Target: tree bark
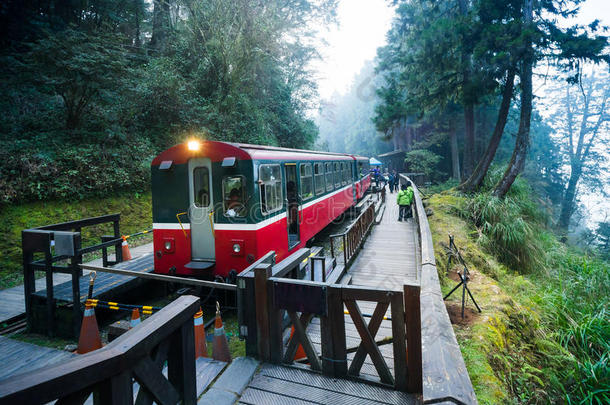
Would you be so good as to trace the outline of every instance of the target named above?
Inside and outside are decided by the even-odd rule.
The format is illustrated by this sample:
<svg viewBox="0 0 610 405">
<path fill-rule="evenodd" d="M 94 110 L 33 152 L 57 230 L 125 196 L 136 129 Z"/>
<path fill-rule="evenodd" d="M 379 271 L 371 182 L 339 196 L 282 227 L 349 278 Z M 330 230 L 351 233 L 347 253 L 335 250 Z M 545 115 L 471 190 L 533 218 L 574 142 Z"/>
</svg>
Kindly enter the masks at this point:
<svg viewBox="0 0 610 405">
<path fill-rule="evenodd" d="M 164 48 L 167 38 L 170 25 L 170 0 L 154 0 L 153 3 L 154 6 L 153 11 L 153 21 L 152 34 L 150 42 L 150 46 L 155 49 L 160 50 Z"/>
<path fill-rule="evenodd" d="M 464 106 L 465 138 L 462 163 L 463 165 L 463 177 L 469 177 L 474 169 L 475 141 L 474 110 L 474 103 L 470 94 L 465 94 L 469 91 L 471 70 L 470 55 L 464 52 L 462 52 L 461 59 L 463 80 L 462 87 Z M 457 0 L 461 16 L 466 16 L 468 11 L 468 5 L 466 0 Z"/>
<path fill-rule="evenodd" d="M 514 151 L 508 166 L 502 178 L 495 187 L 493 194 L 498 197 L 502 198 L 506 195 L 516 178 L 522 171 L 524 167 L 529 145 L 532 104 L 532 85 L 533 53 L 531 36 L 531 32 L 524 41 L 525 52 L 522 60 L 521 77 L 521 100 L 520 121 Z M 525 0 L 523 9 L 524 21 L 524 29 L 528 30 L 532 30 L 533 11 L 533 0 Z"/>
<path fill-rule="evenodd" d="M 457 135 L 455 128 L 452 126 L 450 129 L 450 142 L 452 162 L 452 173 L 453 173 L 452 177 L 457 181 L 461 181 L 460 165 L 459 158 L 459 153 Z"/>
<path fill-rule="evenodd" d="M 475 145 L 474 122 L 474 104 L 469 103 L 464 106 L 465 134 L 463 156 L 463 176 L 466 178 L 472 174 L 474 166 Z"/>
<path fill-rule="evenodd" d="M 507 71 L 506 81 L 502 95 L 502 99 L 495 127 L 485 153 L 472 174 L 465 182 L 460 185 L 459 189 L 466 192 L 472 192 L 478 189 L 481 185 L 494 158 L 502 137 L 509 113 L 511 101 L 513 95 L 514 87 L 515 69 L 512 68 Z"/>
<path fill-rule="evenodd" d="M 572 167 L 570 177 L 567 188 L 562 201 L 561 209 L 559 218 L 558 225 L 561 230 L 567 231 L 569 226 L 570 219 L 574 211 L 575 199 L 577 185 L 582 173 L 582 165 L 577 165 Z"/>
</svg>

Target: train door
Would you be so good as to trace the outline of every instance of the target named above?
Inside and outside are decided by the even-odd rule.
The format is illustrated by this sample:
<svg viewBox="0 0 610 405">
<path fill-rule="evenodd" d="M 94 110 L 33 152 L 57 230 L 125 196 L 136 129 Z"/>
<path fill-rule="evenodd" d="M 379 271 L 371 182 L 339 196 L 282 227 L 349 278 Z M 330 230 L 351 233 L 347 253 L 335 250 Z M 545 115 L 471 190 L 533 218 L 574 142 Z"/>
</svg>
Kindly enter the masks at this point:
<svg viewBox="0 0 610 405">
<path fill-rule="evenodd" d="M 299 231 L 299 217 L 300 199 L 298 194 L 297 171 L 297 167 L 296 163 L 285 163 L 285 188 L 287 217 L 288 239 L 289 249 L 290 249 L 299 244 L 300 240 Z"/>
<path fill-rule="evenodd" d="M 190 204 L 189 211 L 191 244 L 192 260 L 208 262 L 215 260 L 215 244 L 213 228 L 213 197 L 211 183 L 211 162 L 209 158 L 193 158 L 188 162 L 189 178 L 189 188 Z"/>
</svg>

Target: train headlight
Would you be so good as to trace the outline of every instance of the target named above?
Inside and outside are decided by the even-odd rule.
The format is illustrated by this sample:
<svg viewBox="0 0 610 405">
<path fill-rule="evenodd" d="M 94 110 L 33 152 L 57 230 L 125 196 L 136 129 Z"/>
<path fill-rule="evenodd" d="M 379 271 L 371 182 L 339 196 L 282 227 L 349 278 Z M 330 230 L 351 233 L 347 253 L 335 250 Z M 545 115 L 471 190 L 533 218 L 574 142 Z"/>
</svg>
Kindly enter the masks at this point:
<svg viewBox="0 0 610 405">
<path fill-rule="evenodd" d="M 175 241 L 174 239 L 170 237 L 165 237 L 167 238 L 163 238 L 162 244 L 164 253 L 174 253 L 175 249 Z"/>
<path fill-rule="evenodd" d="M 197 151 L 200 149 L 201 145 L 200 141 L 196 140 L 189 140 L 187 144 L 188 150 L 193 151 Z"/>
<path fill-rule="evenodd" d="M 238 243 L 234 243 L 232 248 L 234 253 L 240 253 L 241 249 L 241 247 Z"/>
</svg>

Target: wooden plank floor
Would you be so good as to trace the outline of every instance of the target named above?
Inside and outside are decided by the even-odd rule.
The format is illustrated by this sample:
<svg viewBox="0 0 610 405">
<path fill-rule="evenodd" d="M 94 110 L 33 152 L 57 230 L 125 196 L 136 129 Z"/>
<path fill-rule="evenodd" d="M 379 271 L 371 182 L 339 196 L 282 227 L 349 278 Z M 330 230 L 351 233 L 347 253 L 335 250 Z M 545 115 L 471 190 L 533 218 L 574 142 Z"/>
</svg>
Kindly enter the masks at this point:
<svg viewBox="0 0 610 405">
<path fill-rule="evenodd" d="M 242 395 L 239 403 L 246 404 L 364 404 L 410 404 L 418 401 L 415 396 L 387 388 L 353 380 L 329 378 L 302 368 L 263 364 Z M 398 207 L 395 201 L 397 194 L 388 194 L 386 210 L 381 223 L 373 227 L 370 234 L 348 272 L 351 277 L 351 285 L 355 285 L 402 291 L 404 282 L 417 282 L 420 278 L 418 271 L 419 246 L 416 232 L 416 225 L 413 219 L 403 222 L 398 222 Z M 346 348 L 357 348 L 361 340 L 349 314 L 345 314 Z M 318 318 L 314 318 L 308 327 L 307 332 L 318 354 L 321 353 L 320 323 Z M 372 380 L 379 381 L 378 373 L 368 354 L 359 376 Z M 393 344 L 385 344 L 378 347 L 391 373 L 394 374 L 393 353 Z M 375 338 L 376 342 L 392 336 L 391 320 L 383 320 Z M 363 315 L 372 315 L 377 303 L 358 301 L 357 303 Z M 355 354 L 350 352 L 347 357 L 349 365 Z M 389 307 L 386 316 L 391 316 Z"/>
<path fill-rule="evenodd" d="M 30 372 L 36 369 L 68 360 L 76 355 L 65 351 L 35 345 L 15 340 L 0 336 L 0 364 L 3 364 L 0 368 L 0 381 L 10 376 Z"/>
<path fill-rule="evenodd" d="M 98 272 L 95 281 L 93 295 L 94 298 L 100 298 L 107 297 L 118 292 L 118 290 L 126 290 L 142 282 L 140 278 L 109 273 Z M 113 266 L 116 268 L 142 272 L 152 272 L 154 267 L 154 259 L 153 252 L 128 261 Z M 57 301 L 72 302 L 72 282 L 68 281 L 54 286 L 54 297 Z M 79 280 L 82 302 L 86 301 L 89 283 L 89 272 L 84 270 L 84 275 Z M 38 299 L 44 300 L 46 297 L 46 289 L 35 292 L 34 296 Z"/>
<path fill-rule="evenodd" d="M 24 316 L 25 312 L 24 287 L 22 284 L 11 288 L 0 290 L 0 323 L 10 322 Z M 152 252 L 152 243 L 143 245 L 131 249 L 132 256 L 135 258 Z M 71 274 L 55 273 L 53 279 L 54 287 L 71 281 Z M 45 278 L 40 278 L 35 281 L 36 291 L 44 290 L 46 286 Z M 102 259 L 100 258 L 88 263 L 94 265 L 102 265 Z M 114 255 L 110 255 L 109 259 L 112 260 Z"/>
</svg>

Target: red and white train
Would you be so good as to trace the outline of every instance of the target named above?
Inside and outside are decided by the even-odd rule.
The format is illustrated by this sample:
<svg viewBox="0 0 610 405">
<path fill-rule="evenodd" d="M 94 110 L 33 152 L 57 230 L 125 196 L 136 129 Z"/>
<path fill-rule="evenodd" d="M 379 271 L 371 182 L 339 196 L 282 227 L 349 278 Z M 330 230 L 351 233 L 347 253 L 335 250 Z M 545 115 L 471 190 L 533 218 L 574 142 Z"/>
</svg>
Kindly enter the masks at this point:
<svg viewBox="0 0 610 405">
<path fill-rule="evenodd" d="M 204 278 L 219 278 L 231 282 L 240 271 L 271 250 L 275 250 L 278 262 L 304 245 L 332 221 L 358 202 L 370 186 L 369 159 L 361 156 L 253 145 L 194 140 L 175 146 L 163 152 L 154 159 L 151 167 L 152 177 L 153 229 L 155 260 L 155 272 Z"/>
</svg>

